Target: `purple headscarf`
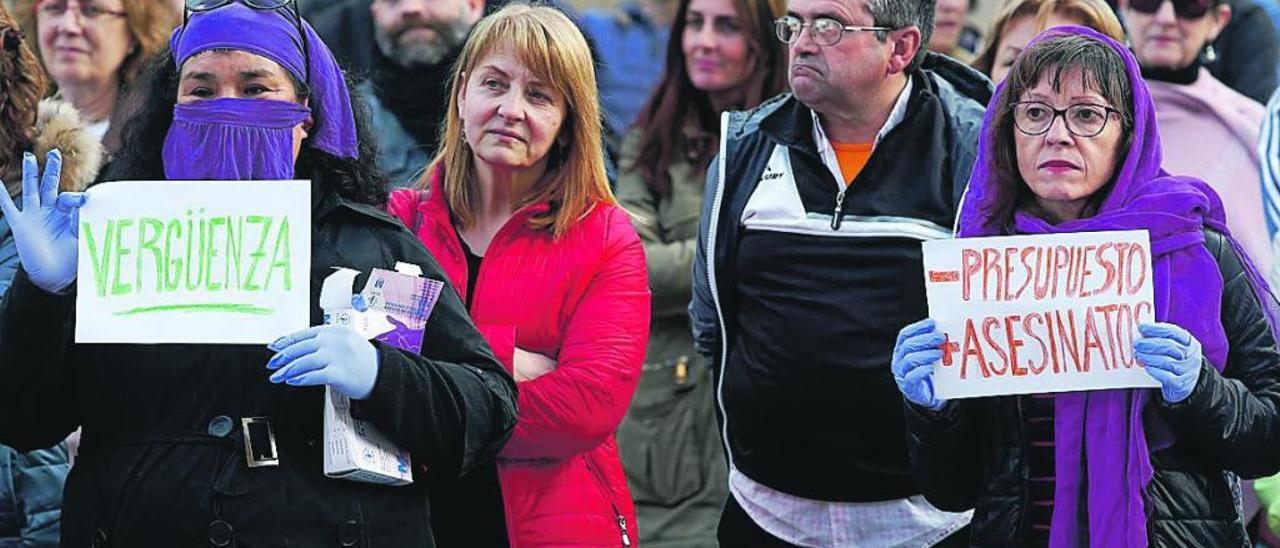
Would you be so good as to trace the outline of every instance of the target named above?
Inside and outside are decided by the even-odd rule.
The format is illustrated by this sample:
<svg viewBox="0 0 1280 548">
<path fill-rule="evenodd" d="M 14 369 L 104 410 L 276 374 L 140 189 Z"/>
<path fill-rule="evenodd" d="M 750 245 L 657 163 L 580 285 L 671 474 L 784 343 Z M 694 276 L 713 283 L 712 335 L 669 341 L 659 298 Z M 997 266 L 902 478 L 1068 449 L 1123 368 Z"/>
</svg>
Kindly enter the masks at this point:
<svg viewBox="0 0 1280 548">
<path fill-rule="evenodd" d="M 310 146 L 341 158 L 354 159 L 358 154 L 356 130 L 350 96 L 342 71 L 328 47 L 308 23 L 302 22 L 307 52 L 303 51 L 304 40 L 299 36 L 293 13 L 285 9 L 257 10 L 236 2 L 205 12 L 193 13 L 185 26 L 177 28 L 171 36 L 170 43 L 174 58 L 179 68 L 194 55 L 213 49 L 225 49 L 245 51 L 271 59 L 291 73 L 299 81 L 308 83 L 311 92 L 309 100 L 314 124 L 310 131 Z"/>
<path fill-rule="evenodd" d="M 1000 189 L 993 148 L 995 108 L 1006 87 L 999 85 L 986 114 L 977 158 L 957 223 L 957 237 L 1145 229 L 1151 238 L 1156 319 L 1184 327 L 1201 342 L 1205 358 L 1220 372 L 1225 366 L 1228 344 L 1220 316 L 1223 281 L 1216 262 L 1204 246 L 1203 227 L 1223 233 L 1244 262 L 1255 292 L 1267 292 L 1265 282 L 1228 231 L 1220 199 L 1205 182 L 1192 178 L 1171 176 L 1164 171 L 1154 105 L 1136 59 L 1125 46 L 1093 30 L 1073 25 L 1049 29 L 1035 38 L 1023 52 L 1050 38 L 1076 34 L 1105 43 L 1123 59 L 1133 93 L 1131 146 L 1115 174 L 1109 193 L 1093 217 L 1053 224 L 1023 211 L 1016 212 L 1011 224 L 991 216 Z M 1171 446 L 1176 435 L 1153 409 L 1144 416 L 1152 389 L 1060 393 L 1055 396 L 1055 440 L 1056 486 L 1050 546 L 1147 546 L 1145 491 L 1154 474 L 1149 451 Z M 1087 527 L 1079 521 L 1082 506 L 1087 508 Z M 1268 317 L 1274 331 L 1276 318 Z"/>
</svg>

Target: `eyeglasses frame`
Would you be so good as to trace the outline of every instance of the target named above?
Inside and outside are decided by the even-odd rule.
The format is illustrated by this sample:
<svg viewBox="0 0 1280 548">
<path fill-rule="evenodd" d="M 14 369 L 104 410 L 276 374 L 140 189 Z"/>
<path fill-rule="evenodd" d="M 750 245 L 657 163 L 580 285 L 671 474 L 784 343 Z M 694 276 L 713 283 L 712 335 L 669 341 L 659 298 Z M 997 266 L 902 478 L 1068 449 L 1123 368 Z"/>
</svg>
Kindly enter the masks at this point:
<svg viewBox="0 0 1280 548">
<path fill-rule="evenodd" d="M 41 7 L 53 2 L 61 2 L 64 7 L 63 12 L 57 17 L 65 17 L 66 13 L 72 10 L 66 7 L 70 0 L 41 0 L 33 5 L 33 10 L 38 13 L 43 10 Z M 114 10 L 98 7 L 102 15 L 119 18 L 126 17 L 128 13 L 126 10 Z M 82 2 L 81 9 L 74 10 L 79 16 L 81 21 L 93 21 L 98 19 L 85 15 L 83 9 L 84 4 Z M 97 6 L 90 0 L 89 5 Z"/>
<path fill-rule="evenodd" d="M 827 17 L 820 17 L 812 21 L 806 22 L 801 18 L 790 15 L 786 15 L 774 20 L 775 32 L 775 37 L 785 44 L 793 44 L 798 41 L 805 27 L 809 27 L 809 38 L 821 46 L 833 46 L 841 41 L 845 33 L 850 32 L 889 32 L 896 29 L 880 26 L 865 26 L 843 25 L 840 21 Z M 828 44 L 821 43 L 817 38 L 814 23 L 819 19 L 825 19 L 842 24 L 841 31 L 836 40 Z M 800 21 L 800 26 L 795 32 L 795 38 L 790 41 L 783 40 L 779 34 L 780 27 L 790 19 Z"/>
<path fill-rule="evenodd" d="M 1085 138 L 1092 138 L 1104 132 L 1112 113 L 1123 120 L 1123 113 L 1117 109 L 1104 105 L 1093 103 L 1079 103 L 1071 105 L 1064 109 L 1056 109 L 1051 105 L 1042 101 L 1017 101 L 1009 104 L 1012 123 L 1017 130 L 1028 136 L 1040 136 L 1049 132 L 1057 118 L 1061 117 L 1068 132 L 1075 136 Z M 1083 134 L 1073 130 L 1072 125 L 1066 115 L 1072 109 L 1081 106 L 1097 107 L 1108 113 L 1098 131 L 1092 134 Z M 1043 131 L 1036 132 L 1030 132 L 1021 127 L 1017 122 L 1016 107 L 1025 104 L 1038 104 L 1043 105 L 1054 114 Z"/>
</svg>

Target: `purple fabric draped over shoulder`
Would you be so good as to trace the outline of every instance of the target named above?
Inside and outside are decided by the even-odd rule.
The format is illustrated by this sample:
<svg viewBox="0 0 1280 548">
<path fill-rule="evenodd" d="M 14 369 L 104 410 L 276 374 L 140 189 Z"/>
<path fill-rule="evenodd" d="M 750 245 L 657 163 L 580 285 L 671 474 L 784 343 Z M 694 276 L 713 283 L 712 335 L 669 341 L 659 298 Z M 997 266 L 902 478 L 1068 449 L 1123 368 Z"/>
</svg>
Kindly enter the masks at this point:
<svg viewBox="0 0 1280 548">
<path fill-rule="evenodd" d="M 994 163 L 993 139 L 995 108 L 1006 87 L 999 85 L 984 120 L 975 167 L 961 205 L 956 230 L 957 238 L 1017 234 L 1044 234 L 1115 230 L 1148 230 L 1151 239 L 1156 320 L 1176 324 L 1190 331 L 1201 343 L 1205 358 L 1220 372 L 1225 365 L 1229 345 L 1220 318 L 1223 281 L 1215 260 L 1204 246 L 1203 228 L 1207 227 L 1225 235 L 1245 263 L 1255 292 L 1268 292 L 1265 281 L 1228 232 L 1221 200 L 1205 182 L 1193 178 L 1173 176 L 1164 171 L 1153 102 L 1134 55 L 1123 45 L 1091 29 L 1071 25 L 1046 30 L 1029 44 L 1023 54 L 1045 40 L 1065 35 L 1079 35 L 1105 43 L 1123 59 L 1133 91 L 1131 143 L 1096 214 L 1091 217 L 1054 224 L 1020 210 L 1011 219 L 997 219 L 992 211 L 1003 186 Z M 1081 546 L 1147 546 L 1146 490 L 1154 474 L 1149 452 L 1173 445 L 1176 435 L 1147 403 L 1159 391 L 1134 389 L 1062 393 L 1055 398 L 1056 487 L 1050 546 L 1057 548 Z M 1273 332 L 1277 323 L 1267 310 Z"/>
</svg>

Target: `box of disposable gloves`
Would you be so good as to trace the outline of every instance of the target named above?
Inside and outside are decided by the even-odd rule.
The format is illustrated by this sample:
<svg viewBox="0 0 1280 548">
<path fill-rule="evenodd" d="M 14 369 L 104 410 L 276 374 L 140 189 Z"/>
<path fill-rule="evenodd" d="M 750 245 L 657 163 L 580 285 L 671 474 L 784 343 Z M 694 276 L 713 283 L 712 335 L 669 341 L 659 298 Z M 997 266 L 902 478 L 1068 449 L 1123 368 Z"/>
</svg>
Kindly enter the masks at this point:
<svg viewBox="0 0 1280 548">
<path fill-rule="evenodd" d="M 358 295 L 353 292 L 358 271 L 340 268 L 324 280 L 320 298 L 326 324 L 349 326 L 366 338 L 377 340 L 413 353 L 420 352 L 426 323 L 443 287 L 442 282 L 421 277 L 421 269 L 413 265 L 398 262 L 396 272 L 373 268 L 362 291 Z M 327 386 L 324 408 L 324 472 L 328 477 L 395 486 L 413 483 L 411 457 L 370 423 L 352 418 L 348 397 Z"/>
</svg>

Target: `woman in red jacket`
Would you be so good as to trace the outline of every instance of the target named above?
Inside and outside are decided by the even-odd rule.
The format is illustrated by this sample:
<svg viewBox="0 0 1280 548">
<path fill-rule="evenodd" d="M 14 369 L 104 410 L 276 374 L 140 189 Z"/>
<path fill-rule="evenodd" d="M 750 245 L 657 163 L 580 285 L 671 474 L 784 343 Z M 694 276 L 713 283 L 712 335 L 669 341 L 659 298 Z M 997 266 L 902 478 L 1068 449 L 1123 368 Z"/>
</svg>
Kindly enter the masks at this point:
<svg viewBox="0 0 1280 548">
<path fill-rule="evenodd" d="M 392 193 L 389 208 L 413 230 L 442 265 L 459 294 L 464 295 L 474 321 L 519 382 L 518 418 L 514 435 L 497 458 L 497 480 L 475 473 L 458 483 L 430 477 L 433 497 L 452 490 L 448 505 L 432 505 L 438 545 L 488 546 L 504 533 L 512 546 L 632 546 L 636 537 L 634 512 L 614 438 L 637 384 L 649 327 L 650 299 L 642 245 L 625 212 L 617 206 L 605 176 L 596 81 L 587 44 L 570 20 L 554 8 L 514 4 L 484 19 L 476 26 L 456 65 L 441 148 L 416 189 Z"/>
</svg>

